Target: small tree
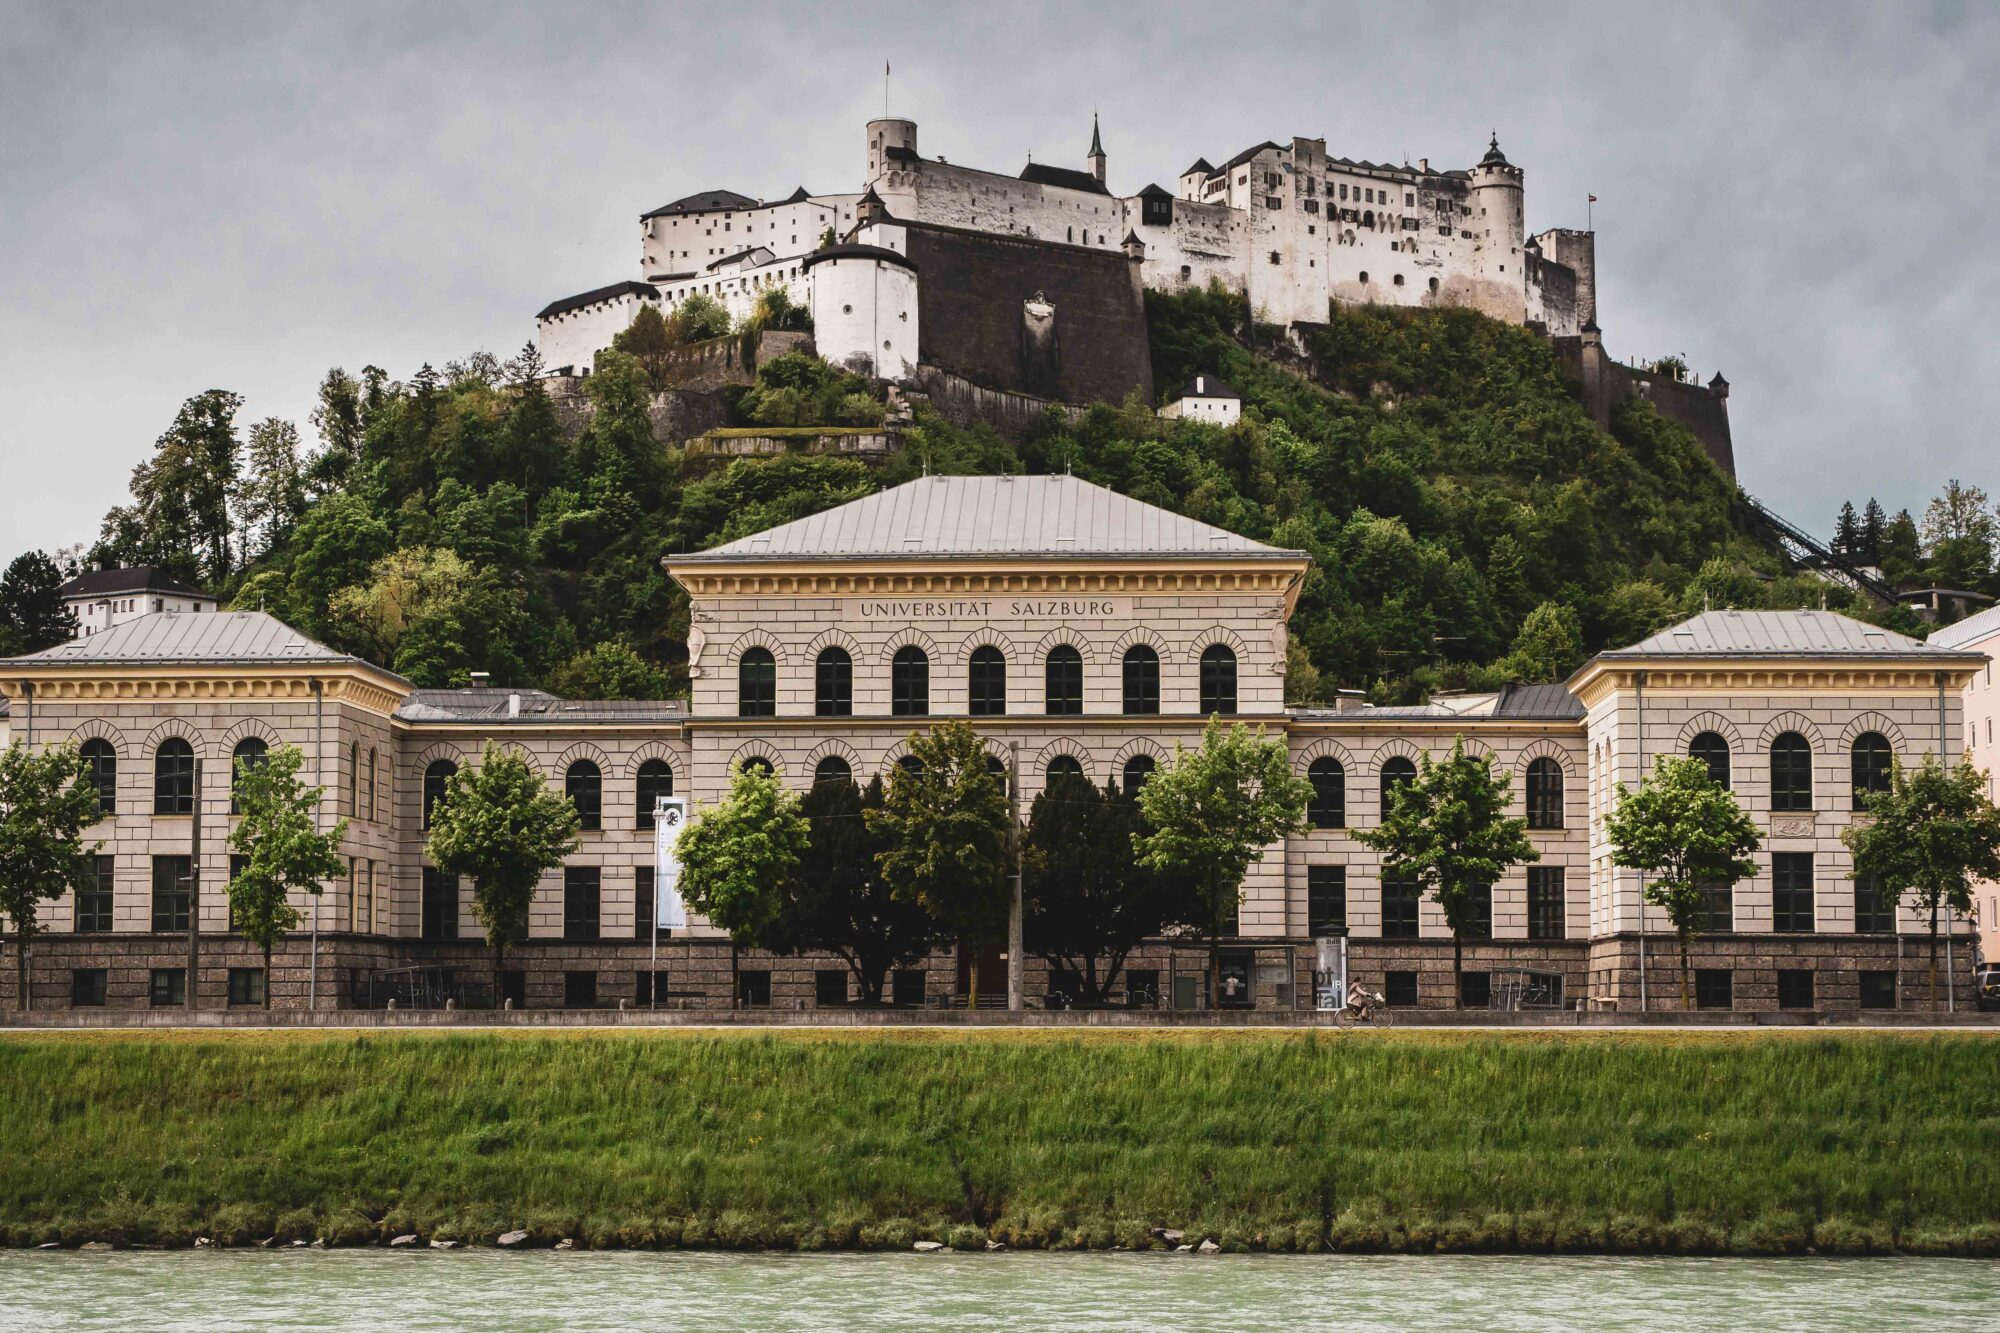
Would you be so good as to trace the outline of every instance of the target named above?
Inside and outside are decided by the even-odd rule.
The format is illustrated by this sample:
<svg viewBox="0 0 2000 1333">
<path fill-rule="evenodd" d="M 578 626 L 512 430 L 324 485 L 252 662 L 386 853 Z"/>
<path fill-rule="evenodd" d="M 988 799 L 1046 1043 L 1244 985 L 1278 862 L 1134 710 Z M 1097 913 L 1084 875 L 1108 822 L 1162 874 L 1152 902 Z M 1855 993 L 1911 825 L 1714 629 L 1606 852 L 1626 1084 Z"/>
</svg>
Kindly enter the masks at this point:
<svg viewBox="0 0 2000 1333">
<path fill-rule="evenodd" d="M 1434 762 L 1425 754 L 1415 779 L 1394 788 L 1389 814 L 1378 828 L 1358 831 L 1354 836 L 1365 845 L 1384 853 L 1383 877 L 1415 880 L 1442 909 L 1454 943 L 1454 1007 L 1462 1008 L 1462 944 L 1476 917 L 1476 891 L 1488 891 L 1512 865 L 1541 859 L 1526 836 L 1526 819 L 1506 817 L 1511 779 L 1504 773 L 1495 775 L 1486 756 L 1466 754 L 1462 735 L 1445 761 Z"/>
<path fill-rule="evenodd" d="M 1898 762 L 1892 770 L 1890 789 L 1863 797 L 1870 820 L 1848 828 L 1842 835 L 1852 854 L 1855 875 L 1877 875 L 1890 899 L 1899 909 L 1907 896 L 1927 915 L 1929 939 L 1929 998 L 1934 1011 L 1937 1006 L 1937 966 L 1940 910 L 1966 914 L 1972 910 L 1971 881 L 2000 879 L 2000 812 L 1984 794 L 1986 776 L 1965 760 L 1949 770 L 1928 753 L 1916 771 L 1907 770 Z"/>
<path fill-rule="evenodd" d="M 900 764 L 892 771 L 883 809 L 866 811 L 867 826 L 879 833 L 885 844 L 877 859 L 894 895 L 921 906 L 948 936 L 971 948 L 970 1001 L 976 1007 L 979 988 L 978 952 L 1004 934 L 1009 905 L 1008 813 L 1002 780 L 988 768 L 989 757 L 978 735 L 966 723 L 947 723 L 908 738 L 909 753 L 915 764 Z"/>
<path fill-rule="evenodd" d="M 1704 760 L 1661 755 L 1635 792 L 1617 782 L 1614 808 L 1604 821 L 1615 864 L 1644 872 L 1643 901 L 1664 910 L 1677 936 L 1680 959 L 1682 1009 L 1690 1008 L 1690 948 L 1707 921 L 1709 888 L 1728 886 L 1755 875 L 1757 867 L 1749 857 L 1762 847 L 1760 834 L 1731 791 L 1713 778 Z"/>
<path fill-rule="evenodd" d="M 692 343 L 725 336 L 731 331 L 731 318 L 724 306 L 712 298 L 696 293 L 684 299 L 666 321 L 668 331 L 678 344 Z"/>
<path fill-rule="evenodd" d="M 580 818 L 573 802 L 549 789 L 521 755 L 488 742 L 477 770 L 454 773 L 433 810 L 426 850 L 433 864 L 445 874 L 468 876 L 473 881 L 475 910 L 493 951 L 494 1003 L 499 1005 L 505 949 L 526 939 L 530 909 L 541 874 L 557 867 L 578 845 Z"/>
<path fill-rule="evenodd" d="M 1208 988 L 1212 998 L 1219 984 L 1219 940 L 1222 921 L 1236 910 L 1243 878 L 1269 845 L 1303 828 L 1311 786 L 1293 773 L 1284 740 L 1210 717 L 1200 748 L 1188 752 L 1177 741 L 1174 761 L 1147 780 L 1138 793 L 1138 804 L 1151 831 L 1133 834 L 1129 841 L 1139 862 L 1160 875 L 1186 875 L 1200 906 L 1198 925 L 1208 944 Z"/>
<path fill-rule="evenodd" d="M 758 946 L 768 942 L 782 912 L 786 883 L 809 845 L 809 827 L 800 812 L 798 796 L 786 790 L 776 774 L 740 764 L 733 769 L 730 789 L 720 803 L 702 808 L 680 834 L 676 851 L 682 867 L 681 888 L 688 903 L 729 934 L 731 945 L 731 1005 L 738 1003 L 740 949 L 745 945 Z"/>
<path fill-rule="evenodd" d="M 0 656 L 39 652 L 70 640 L 77 633 L 77 619 L 61 598 L 62 575 L 55 562 L 44 552 L 37 550 L 18 555 L 0 576 Z"/>
<path fill-rule="evenodd" d="M 76 748 L 64 746 L 35 753 L 17 741 L 0 752 L 0 912 L 13 923 L 17 940 L 18 1006 L 31 1008 L 29 961 L 33 941 L 40 932 L 39 905 L 82 887 L 94 845 L 86 850 L 81 834 L 101 818 L 98 793 Z"/>
<path fill-rule="evenodd" d="M 680 345 L 678 334 L 653 304 L 642 304 L 630 325 L 613 337 L 613 349 L 632 355 L 643 369 L 651 390 L 657 393 L 669 387 L 672 355 Z"/>
<path fill-rule="evenodd" d="M 325 833 L 317 829 L 316 813 L 324 788 L 307 788 L 297 779 L 303 755 L 289 744 L 272 751 L 258 764 L 239 759 L 233 776 L 235 800 L 241 817 L 229 839 L 231 849 L 245 860 L 227 885 L 233 928 L 262 949 L 265 969 L 264 1004 L 268 1009 L 271 997 L 271 957 L 275 942 L 304 919 L 289 897 L 295 890 L 319 897 L 325 881 L 338 876 L 343 868 L 338 851 L 349 824 L 343 818 Z"/>
</svg>

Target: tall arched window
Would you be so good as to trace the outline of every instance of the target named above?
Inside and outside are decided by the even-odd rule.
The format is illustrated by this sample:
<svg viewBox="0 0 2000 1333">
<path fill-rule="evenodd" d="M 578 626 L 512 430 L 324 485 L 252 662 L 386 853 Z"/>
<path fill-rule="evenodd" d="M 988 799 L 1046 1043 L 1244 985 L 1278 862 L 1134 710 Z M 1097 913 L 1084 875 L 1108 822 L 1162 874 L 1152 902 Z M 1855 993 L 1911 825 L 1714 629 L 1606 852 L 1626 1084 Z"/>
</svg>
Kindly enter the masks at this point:
<svg viewBox="0 0 2000 1333">
<path fill-rule="evenodd" d="M 1136 793 L 1157 770 L 1157 761 L 1149 754 L 1138 754 L 1128 758 L 1123 768 L 1123 789 L 1127 794 Z"/>
<path fill-rule="evenodd" d="M 1006 668 L 1004 656 L 998 648 L 988 645 L 973 651 L 968 666 L 968 713 L 974 716 L 998 716 L 1006 713 Z"/>
<path fill-rule="evenodd" d="M 1564 822 L 1564 776 L 1560 765 L 1554 758 L 1542 757 L 1529 762 L 1526 776 L 1527 826 L 1531 829 L 1547 830 L 1562 829 Z"/>
<path fill-rule="evenodd" d="M 819 653 L 815 669 L 816 691 L 816 716 L 850 716 L 853 711 L 852 686 L 852 665 L 850 655 L 842 648 L 830 647 Z"/>
<path fill-rule="evenodd" d="M 660 798 L 673 795 L 674 783 L 672 768 L 665 760 L 654 758 L 642 762 L 636 773 L 635 803 L 636 809 L 636 828 L 650 829 L 655 827 L 655 816 Z"/>
<path fill-rule="evenodd" d="M 892 659 L 891 680 L 891 709 L 894 716 L 923 716 L 928 714 L 928 659 L 923 650 L 914 646 L 905 646 L 897 651 Z"/>
<path fill-rule="evenodd" d="M 1893 752 L 1889 742 L 1879 733 L 1867 732 L 1855 737 L 1851 752 L 1851 773 L 1853 809 L 1866 809 L 1865 796 L 1890 790 Z"/>
<path fill-rule="evenodd" d="M 233 748 L 231 764 L 231 815 L 240 814 L 240 808 L 236 788 L 237 783 L 245 772 L 261 769 L 268 763 L 269 751 L 268 743 L 259 737 L 251 736 L 242 740 Z"/>
<path fill-rule="evenodd" d="M 348 758 L 347 804 L 350 817 L 359 818 L 361 813 L 360 800 L 360 773 L 361 761 L 358 743 L 350 743 Z"/>
<path fill-rule="evenodd" d="M 79 753 L 85 764 L 87 777 L 97 793 L 99 813 L 108 815 L 116 812 L 116 750 L 110 742 L 101 738 L 93 738 L 82 743 Z"/>
<path fill-rule="evenodd" d="M 1213 644 L 1203 651 L 1200 661 L 1200 710 L 1203 715 L 1235 714 L 1237 706 L 1237 660 L 1232 650 L 1221 644 Z"/>
<path fill-rule="evenodd" d="M 924 771 L 924 765 L 922 760 L 914 754 L 906 754 L 897 760 L 897 766 L 905 772 L 913 776 L 920 776 Z"/>
<path fill-rule="evenodd" d="M 765 648 L 754 647 L 745 651 L 739 659 L 739 716 L 748 717 L 772 716 L 775 712 L 775 663 L 773 655 Z"/>
<path fill-rule="evenodd" d="M 1380 817 L 1386 821 L 1393 807 L 1393 794 L 1396 788 L 1414 781 L 1417 775 L 1416 764 L 1408 757 L 1396 756 L 1388 759 L 1381 765 Z"/>
<path fill-rule="evenodd" d="M 449 781 L 458 771 L 456 764 L 447 758 L 432 761 L 426 768 L 423 777 L 420 828 L 427 831 L 431 828 L 435 807 L 446 795 Z"/>
<path fill-rule="evenodd" d="M 1160 712 L 1159 656 L 1152 647 L 1141 644 L 1128 649 L 1123 658 L 1123 712 L 1128 714 L 1151 715 Z"/>
<path fill-rule="evenodd" d="M 814 786 L 831 783 L 852 783 L 851 766 L 843 759 L 837 756 L 829 756 L 819 761 L 814 771 Z"/>
<path fill-rule="evenodd" d="M 1083 664 L 1079 651 L 1070 645 L 1060 645 L 1050 650 L 1045 662 L 1045 712 L 1050 715 L 1077 715 L 1083 712 Z"/>
<path fill-rule="evenodd" d="M 590 760 L 576 760 L 568 768 L 564 777 L 565 792 L 577 810 L 583 830 L 597 830 L 601 828 L 602 804 L 602 778 L 598 766 Z"/>
<path fill-rule="evenodd" d="M 1812 771 L 1812 755 L 1809 743 L 1797 732 L 1785 732 L 1774 739 L 1771 750 L 1771 809 L 1775 812 L 1800 812 L 1813 810 Z"/>
<path fill-rule="evenodd" d="M 761 755 L 752 755 L 741 761 L 739 768 L 745 772 L 756 772 L 768 777 L 775 775 L 775 767 L 769 759 Z"/>
<path fill-rule="evenodd" d="M 1721 735 L 1712 731 L 1705 731 L 1695 736 L 1689 744 L 1689 757 L 1701 760 L 1707 765 L 1711 779 L 1727 789 L 1731 783 L 1731 758 L 1728 743 Z"/>
<path fill-rule="evenodd" d="M 192 815 L 195 804 L 194 753 L 188 741 L 178 738 L 169 738 L 160 744 L 155 755 L 155 780 L 154 813 L 160 815 Z"/>
<path fill-rule="evenodd" d="M 378 758 L 376 749 L 372 748 L 367 753 L 365 793 L 367 816 L 370 821 L 379 820 L 379 810 L 377 800 L 377 768 Z"/>
<path fill-rule="evenodd" d="M 1309 765 L 1307 777 L 1312 790 L 1308 805 L 1308 820 L 1313 828 L 1334 829 L 1345 827 L 1345 801 L 1344 768 L 1336 758 L 1322 756 Z"/>
<path fill-rule="evenodd" d="M 1053 757 L 1045 768 L 1045 780 L 1050 784 L 1060 777 L 1076 778 L 1080 780 L 1084 778 L 1084 772 L 1081 762 L 1074 757 L 1064 754 Z"/>
</svg>

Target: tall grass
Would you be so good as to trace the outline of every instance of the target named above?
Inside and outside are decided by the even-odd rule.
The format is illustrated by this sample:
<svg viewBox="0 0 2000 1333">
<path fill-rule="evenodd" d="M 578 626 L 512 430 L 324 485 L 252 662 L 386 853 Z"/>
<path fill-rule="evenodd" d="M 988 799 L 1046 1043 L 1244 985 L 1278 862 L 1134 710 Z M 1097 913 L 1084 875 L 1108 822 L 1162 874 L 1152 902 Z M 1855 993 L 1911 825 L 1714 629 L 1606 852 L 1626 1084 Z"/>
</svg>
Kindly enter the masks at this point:
<svg viewBox="0 0 2000 1333">
<path fill-rule="evenodd" d="M 516 1227 L 589 1245 L 898 1246 L 928 1236 L 961 1245 L 1145 1246 L 1160 1225 L 1237 1248 L 2000 1252 L 2000 1040 L 1947 1036 L 1578 1037 L 1294 1034 L 708 1035 L 599 1032 L 586 1034 L 117 1036 L 41 1035 L 0 1039 L 0 1241 L 247 1242 L 271 1237 L 371 1243 L 403 1232 L 481 1240 Z"/>
</svg>

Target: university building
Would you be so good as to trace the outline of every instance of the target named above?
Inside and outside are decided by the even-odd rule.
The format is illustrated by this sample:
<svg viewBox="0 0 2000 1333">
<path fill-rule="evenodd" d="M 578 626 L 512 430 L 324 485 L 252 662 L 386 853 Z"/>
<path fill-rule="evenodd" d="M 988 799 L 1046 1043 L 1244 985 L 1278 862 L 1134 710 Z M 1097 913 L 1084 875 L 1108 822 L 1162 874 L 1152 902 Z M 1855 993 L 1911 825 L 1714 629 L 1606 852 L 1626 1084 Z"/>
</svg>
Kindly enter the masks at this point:
<svg viewBox="0 0 2000 1333">
<path fill-rule="evenodd" d="M 1827 612 L 1710 612 L 1589 662 L 1564 683 L 1437 698 L 1420 707 L 1288 708 L 1284 695 L 1285 629 L 1310 561 L 1069 477 L 929 477 L 715 548 L 664 560 L 691 598 L 691 702 L 577 702 L 526 689 L 425 690 L 253 612 L 141 616 L 37 655 L 0 662 L 1 726 L 29 746 L 79 745 L 103 794 L 95 884 L 46 908 L 31 967 L 36 1007 L 148 1007 L 254 1005 L 347 1007 L 440 998 L 489 1003 L 489 960 L 465 885 L 425 865 L 426 816 L 448 777 L 494 743 L 518 750 L 583 813 L 580 848 L 541 884 L 527 945 L 509 952 L 503 994 L 523 1007 L 730 1004 L 727 941 L 701 923 L 662 938 L 652 922 L 653 806 L 661 794 L 715 802 L 737 763 L 766 763 L 791 786 L 882 773 L 903 759 L 911 732 L 948 719 L 972 723 L 1000 764 L 1018 755 L 1024 810 L 1054 772 L 1080 771 L 1096 783 L 1140 784 L 1218 714 L 1282 737 L 1313 792 L 1309 829 L 1267 850 L 1248 877 L 1223 957 L 1233 1002 L 1261 1009 L 1309 1007 L 1321 940 L 1344 938 L 1351 974 L 1399 1005 L 1450 1006 L 1453 944 L 1437 906 L 1381 876 L 1380 859 L 1353 836 L 1380 821 L 1386 790 L 1460 739 L 1505 772 L 1541 859 L 1491 885 L 1481 938 L 1466 944 L 1466 1002 L 1677 1008 L 1680 986 L 1669 923 L 1642 903 L 1640 876 L 1613 866 L 1600 819 L 1660 754 L 1696 754 L 1729 783 L 1766 836 L 1757 876 L 1715 896 L 1710 927 L 1696 947 L 1698 1005 L 1743 1010 L 1905 1008 L 1923 999 L 1923 924 L 1855 879 L 1840 835 L 1896 757 L 1960 756 L 1967 689 L 1988 669 L 1985 652 L 1931 646 Z M 227 929 L 231 761 L 279 745 L 297 746 L 326 794 L 324 817 L 349 819 L 346 875 L 301 907 L 314 922 L 279 950 L 266 977 L 260 953 Z M 784 1009 L 845 1004 L 855 992 L 837 959 L 744 957 L 740 998 Z M 1200 1006 L 1203 949 L 1162 939 L 1135 952 L 1119 994 L 1134 1005 Z M 946 949 L 892 981 L 897 1004 L 948 1005 L 964 993 L 968 959 Z M 1036 1002 L 1062 981 L 1030 958 L 1025 986 Z M 981 992 L 1000 993 L 998 957 L 981 960 Z M 0 968 L 0 1003 L 15 1004 L 13 967 Z"/>
</svg>

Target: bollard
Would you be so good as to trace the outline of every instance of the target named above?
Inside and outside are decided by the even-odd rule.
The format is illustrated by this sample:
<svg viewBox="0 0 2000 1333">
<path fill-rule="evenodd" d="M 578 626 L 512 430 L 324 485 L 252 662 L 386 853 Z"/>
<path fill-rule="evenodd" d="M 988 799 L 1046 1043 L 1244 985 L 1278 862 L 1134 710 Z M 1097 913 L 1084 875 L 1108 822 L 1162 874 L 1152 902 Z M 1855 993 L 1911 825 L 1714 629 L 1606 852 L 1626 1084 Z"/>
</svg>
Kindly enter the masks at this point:
<svg viewBox="0 0 2000 1333">
<path fill-rule="evenodd" d="M 390 997 L 387 1001 L 386 1006 L 387 1010 L 392 1011 L 397 1010 L 397 1002 L 394 997 Z"/>
<path fill-rule="evenodd" d="M 629 999 L 621 997 L 618 1004 L 619 1010 L 624 1013 L 629 1007 Z"/>
<path fill-rule="evenodd" d="M 455 998 L 447 998 L 443 1005 L 446 1012 L 451 1012 L 455 1011 Z"/>
<path fill-rule="evenodd" d="M 507 1011 L 511 1012 L 513 1008 L 513 1003 L 511 997 L 508 997 L 503 1000 L 503 1011 Z"/>
</svg>

